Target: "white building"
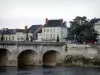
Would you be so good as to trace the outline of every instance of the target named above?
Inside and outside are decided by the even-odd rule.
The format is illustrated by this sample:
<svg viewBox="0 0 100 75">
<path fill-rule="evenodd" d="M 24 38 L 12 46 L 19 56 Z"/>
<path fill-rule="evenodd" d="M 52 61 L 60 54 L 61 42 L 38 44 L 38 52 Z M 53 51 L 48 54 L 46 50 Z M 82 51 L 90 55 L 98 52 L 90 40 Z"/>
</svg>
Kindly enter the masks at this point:
<svg viewBox="0 0 100 75">
<path fill-rule="evenodd" d="M 3 40 L 6 41 L 19 41 L 24 40 L 24 36 L 23 32 L 26 30 L 22 29 L 14 29 L 2 28 L 4 29 L 0 30 L 0 41 L 2 36 L 3 36 Z"/>
<path fill-rule="evenodd" d="M 25 26 L 25 29 L 12 29 L 4 28 L 0 30 L 0 41 L 2 36 L 3 36 L 3 41 L 26 41 L 27 33 L 24 31 L 27 31 L 27 26 Z M 29 32 L 28 37 L 30 41 L 30 36 L 32 36 L 31 32 L 30 34 Z"/>
<path fill-rule="evenodd" d="M 44 26 L 42 28 L 42 41 L 49 41 L 56 42 L 57 40 L 57 36 L 59 38 L 59 42 L 63 42 L 66 40 L 64 38 L 68 37 L 67 36 L 67 31 L 66 22 L 63 22 L 63 19 L 53 20 L 48 20 L 46 17 L 46 22 Z"/>
<path fill-rule="evenodd" d="M 29 37 L 31 34 L 33 38 L 33 41 L 42 41 L 42 33 L 41 35 L 42 31 L 42 25 L 32 25 L 28 30 Z"/>
<path fill-rule="evenodd" d="M 99 34 L 97 38 L 98 39 L 98 43 L 100 43 L 100 22 L 99 20 L 96 24 L 95 22 L 94 28 L 97 32 Z"/>
</svg>

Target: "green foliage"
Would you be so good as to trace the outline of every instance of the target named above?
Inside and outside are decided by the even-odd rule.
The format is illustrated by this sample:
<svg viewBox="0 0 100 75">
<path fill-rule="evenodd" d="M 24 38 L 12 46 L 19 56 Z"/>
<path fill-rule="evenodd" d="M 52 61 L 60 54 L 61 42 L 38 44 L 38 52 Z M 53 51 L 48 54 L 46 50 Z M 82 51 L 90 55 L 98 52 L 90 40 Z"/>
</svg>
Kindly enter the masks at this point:
<svg viewBox="0 0 100 75">
<path fill-rule="evenodd" d="M 84 56 L 73 56 L 69 55 L 68 57 L 67 55 L 64 62 L 68 63 L 72 63 L 75 62 L 73 63 L 82 62 L 84 64 L 91 64 L 92 63 L 92 59 L 83 57 Z"/>
<path fill-rule="evenodd" d="M 72 56 L 66 56 L 64 62 L 65 63 L 72 63 L 73 59 L 72 60 Z"/>
<path fill-rule="evenodd" d="M 1 37 L 1 41 L 4 41 L 4 35 L 2 33 Z"/>
<path fill-rule="evenodd" d="M 57 34 L 57 42 L 59 42 L 59 36 Z"/>
<path fill-rule="evenodd" d="M 78 62 L 82 62 L 82 65 L 89 65 L 94 66 L 92 65 L 96 66 L 100 66 L 100 61 L 97 57 L 92 59 L 84 57 L 85 56 L 77 56 L 67 55 L 65 58 L 64 63 L 66 64 L 70 64 L 68 63 L 72 64 L 72 65 L 77 63 Z M 79 63 L 78 65 L 80 65 Z M 73 64 L 73 62 L 74 62 L 74 63 Z"/>
<path fill-rule="evenodd" d="M 96 66 L 100 66 L 100 60 L 99 60 L 96 58 L 95 57 L 92 61 L 92 64 Z"/>
<path fill-rule="evenodd" d="M 70 22 L 71 26 L 70 27 L 71 31 L 70 32 L 69 37 L 73 38 L 75 40 L 92 40 L 96 41 L 98 33 L 97 35 L 97 33 L 94 29 L 94 23 L 96 22 L 92 22 L 92 20 L 89 21 L 87 18 L 88 17 L 82 16 L 84 17 L 77 16 L 74 20 Z"/>
<path fill-rule="evenodd" d="M 30 37 L 30 41 L 33 41 L 33 37 L 31 35 Z"/>
<path fill-rule="evenodd" d="M 67 51 L 67 44 L 65 47 L 65 51 Z"/>
</svg>

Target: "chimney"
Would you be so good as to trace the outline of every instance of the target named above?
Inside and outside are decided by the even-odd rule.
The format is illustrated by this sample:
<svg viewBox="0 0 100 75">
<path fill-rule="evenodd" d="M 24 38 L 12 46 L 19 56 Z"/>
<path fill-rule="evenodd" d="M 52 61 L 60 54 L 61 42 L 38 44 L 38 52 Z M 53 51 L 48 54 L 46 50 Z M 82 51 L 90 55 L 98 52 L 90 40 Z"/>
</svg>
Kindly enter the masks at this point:
<svg viewBox="0 0 100 75">
<path fill-rule="evenodd" d="M 61 19 L 61 25 L 63 25 L 63 19 L 61 17 L 60 21 Z"/>
<path fill-rule="evenodd" d="M 29 29 L 27 28 L 29 27 L 25 26 L 25 30 Z"/>
<path fill-rule="evenodd" d="M 45 23 L 46 25 L 48 22 L 48 18 L 46 18 Z"/>
</svg>

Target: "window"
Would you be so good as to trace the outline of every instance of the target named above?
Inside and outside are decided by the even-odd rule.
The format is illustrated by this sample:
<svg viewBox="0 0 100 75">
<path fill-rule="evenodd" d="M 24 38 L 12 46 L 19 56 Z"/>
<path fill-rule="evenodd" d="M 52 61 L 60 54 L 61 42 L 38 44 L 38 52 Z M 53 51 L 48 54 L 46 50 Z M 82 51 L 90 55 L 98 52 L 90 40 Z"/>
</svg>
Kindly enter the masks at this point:
<svg viewBox="0 0 100 75">
<path fill-rule="evenodd" d="M 6 36 L 6 40 L 9 40 L 7 38 Z"/>
<path fill-rule="evenodd" d="M 10 41 L 10 37 L 9 35 L 9 39 Z"/>
<path fill-rule="evenodd" d="M 14 40 L 14 36 L 12 36 L 12 40 Z"/>
<path fill-rule="evenodd" d="M 50 38 L 52 38 L 52 34 L 50 34 Z"/>
<path fill-rule="evenodd" d="M 55 32 L 55 29 L 52 31 Z"/>
</svg>

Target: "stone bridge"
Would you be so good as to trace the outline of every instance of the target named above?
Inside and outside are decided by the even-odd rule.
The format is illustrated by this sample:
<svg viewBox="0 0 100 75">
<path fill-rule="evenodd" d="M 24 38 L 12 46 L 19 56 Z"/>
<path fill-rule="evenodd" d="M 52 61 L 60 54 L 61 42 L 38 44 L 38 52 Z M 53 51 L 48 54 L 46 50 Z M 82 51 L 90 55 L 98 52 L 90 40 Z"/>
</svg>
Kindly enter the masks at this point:
<svg viewBox="0 0 100 75">
<path fill-rule="evenodd" d="M 96 57 L 100 57 L 100 45 L 98 44 L 93 45 L 89 44 L 67 44 L 63 42 L 33 42 L 17 41 L 5 41 L 1 42 L 0 40 L 0 66 L 24 66 L 39 65 L 56 65 L 57 63 L 61 63 L 66 57 L 67 55 L 80 56 L 80 55 L 83 56 L 91 58 Z"/>
<path fill-rule="evenodd" d="M 65 43 L 63 42 L 33 42 L 17 41 L 2 41 L 4 42 L 0 42 L 0 66 L 23 66 L 27 65 L 25 66 L 34 65 L 56 65 L 56 64 L 61 62 L 61 60 L 63 60 L 65 56 Z"/>
</svg>

